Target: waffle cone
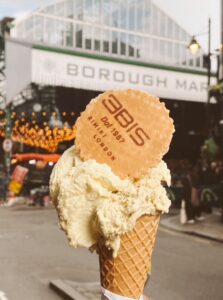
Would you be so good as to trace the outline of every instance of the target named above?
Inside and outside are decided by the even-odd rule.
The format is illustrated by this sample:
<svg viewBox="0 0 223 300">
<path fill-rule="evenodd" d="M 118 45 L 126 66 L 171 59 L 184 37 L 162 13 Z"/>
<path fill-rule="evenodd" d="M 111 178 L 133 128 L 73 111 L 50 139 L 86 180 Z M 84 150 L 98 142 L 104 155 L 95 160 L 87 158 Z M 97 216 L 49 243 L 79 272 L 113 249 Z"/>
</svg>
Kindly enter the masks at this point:
<svg viewBox="0 0 223 300">
<path fill-rule="evenodd" d="M 133 299 L 138 299 L 142 294 L 151 264 L 151 258 L 156 236 L 158 226 L 160 217 L 159 215 L 154 216 L 148 215 L 144 215 L 138 219 L 133 230 L 123 235 L 121 241 L 121 245 L 117 257 L 112 257 L 112 251 L 107 249 L 105 246 L 101 246 L 99 250 L 100 274 L 101 286 L 113 293 Z"/>
</svg>

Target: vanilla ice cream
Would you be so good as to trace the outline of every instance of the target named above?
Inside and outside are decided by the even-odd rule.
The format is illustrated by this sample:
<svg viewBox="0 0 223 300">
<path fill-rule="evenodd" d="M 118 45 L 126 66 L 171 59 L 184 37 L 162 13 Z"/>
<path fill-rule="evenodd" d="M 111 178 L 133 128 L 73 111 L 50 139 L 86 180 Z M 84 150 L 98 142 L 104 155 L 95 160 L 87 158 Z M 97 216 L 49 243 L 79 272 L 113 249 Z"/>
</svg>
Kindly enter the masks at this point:
<svg viewBox="0 0 223 300">
<path fill-rule="evenodd" d="M 50 188 L 51 196 L 58 212 L 61 227 L 66 233 L 71 245 L 75 247 L 81 246 L 89 248 L 96 247 L 99 241 L 103 241 L 107 247 L 113 250 L 113 257 L 117 256 L 121 240 L 121 235 L 133 229 L 137 219 L 144 214 L 154 215 L 158 213 L 168 212 L 170 204 L 166 191 L 162 184 L 164 182 L 169 186 L 171 181 L 170 173 L 164 161 L 161 161 L 155 168 L 149 169 L 147 174 L 136 180 L 128 179 L 123 180 L 114 174 L 109 166 L 105 164 L 100 164 L 93 160 L 82 161 L 79 156 L 74 146 L 65 152 L 55 166 L 50 179 Z"/>
</svg>

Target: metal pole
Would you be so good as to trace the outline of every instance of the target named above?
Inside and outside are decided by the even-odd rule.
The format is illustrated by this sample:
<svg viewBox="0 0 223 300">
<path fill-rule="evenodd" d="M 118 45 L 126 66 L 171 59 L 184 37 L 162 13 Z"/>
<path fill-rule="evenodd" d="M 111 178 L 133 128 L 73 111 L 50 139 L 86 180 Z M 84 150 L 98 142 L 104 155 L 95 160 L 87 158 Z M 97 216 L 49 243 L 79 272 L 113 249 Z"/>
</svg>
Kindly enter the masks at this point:
<svg viewBox="0 0 223 300">
<path fill-rule="evenodd" d="M 207 69 L 208 73 L 208 87 L 210 86 L 211 70 L 211 20 L 209 17 L 208 22 L 208 71 Z M 208 104 L 210 101 L 209 92 L 208 95 Z"/>
<path fill-rule="evenodd" d="M 11 150 L 5 152 L 5 171 L 6 177 L 5 184 L 4 199 L 5 203 L 7 201 L 7 197 L 8 187 L 10 180 L 11 162 Z M 7 107 L 6 105 L 6 121 L 5 134 L 5 138 L 11 139 L 11 110 L 10 103 Z"/>
<path fill-rule="evenodd" d="M 210 90 L 209 92 L 211 77 L 211 20 L 212 19 L 208 18 L 208 51 L 207 68 L 207 86 L 208 90 L 207 95 L 206 115 L 207 121 L 206 119 L 207 129 L 207 133 L 209 136 L 210 130 L 210 95 Z"/>
<path fill-rule="evenodd" d="M 219 72 L 218 83 L 219 83 L 223 82 L 223 0 L 221 0 L 220 17 L 220 38 L 221 43 L 219 57 Z M 222 154 L 223 152 L 223 126 L 221 122 L 223 119 L 223 95 L 222 91 L 221 91 L 218 97 L 220 98 L 218 98 L 220 109 L 220 132 L 221 144 Z M 222 211 L 223 213 L 223 203 L 222 205 Z M 223 214 L 222 213 L 222 218 L 223 218 Z"/>
<path fill-rule="evenodd" d="M 220 65 L 221 63 L 220 70 L 220 77 L 219 77 L 222 82 L 223 80 L 223 0 L 221 0 L 221 10 L 220 8 L 221 14 L 221 40 L 220 55 Z"/>
</svg>

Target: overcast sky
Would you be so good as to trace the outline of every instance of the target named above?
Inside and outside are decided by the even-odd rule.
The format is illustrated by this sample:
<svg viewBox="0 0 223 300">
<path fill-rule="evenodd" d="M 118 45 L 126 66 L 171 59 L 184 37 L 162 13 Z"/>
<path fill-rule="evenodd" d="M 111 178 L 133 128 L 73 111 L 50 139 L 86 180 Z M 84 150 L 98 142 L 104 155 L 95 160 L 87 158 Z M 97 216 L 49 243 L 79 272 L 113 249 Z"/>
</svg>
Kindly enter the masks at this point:
<svg viewBox="0 0 223 300">
<path fill-rule="evenodd" d="M 212 36 L 212 49 L 218 48 L 220 43 L 220 4 L 221 0 L 153 0 L 154 4 L 155 3 L 177 22 L 180 25 L 188 32 L 192 35 L 195 35 L 199 32 L 207 30 L 208 22 L 208 17 L 211 17 L 212 23 L 211 38 Z M 34 10 L 40 6 L 55 2 L 52 0 L 0 0 L 0 18 L 7 16 L 18 16 L 22 15 L 27 12 Z M 204 48 L 207 49 L 207 35 L 204 35 L 197 38 Z"/>
</svg>

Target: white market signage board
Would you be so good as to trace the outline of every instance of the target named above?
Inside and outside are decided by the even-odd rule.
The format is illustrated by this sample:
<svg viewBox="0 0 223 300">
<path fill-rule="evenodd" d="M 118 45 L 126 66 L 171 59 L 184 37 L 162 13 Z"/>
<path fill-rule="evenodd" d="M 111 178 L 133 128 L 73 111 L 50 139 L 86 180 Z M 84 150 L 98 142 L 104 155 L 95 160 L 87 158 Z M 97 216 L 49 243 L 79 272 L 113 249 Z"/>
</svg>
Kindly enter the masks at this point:
<svg viewBox="0 0 223 300">
<path fill-rule="evenodd" d="M 120 62 L 112 61 L 110 56 L 107 60 L 89 56 L 89 57 L 78 56 L 76 53 L 59 53 L 60 50 L 54 49 L 35 48 L 34 45 L 13 39 L 6 39 L 6 77 L 7 103 L 11 102 L 15 96 L 19 94 L 29 83 L 33 82 L 38 84 L 69 87 L 89 90 L 104 91 L 110 89 L 124 89 L 129 88 L 146 90 L 150 93 L 166 99 L 171 99 L 200 102 L 207 102 L 207 76 L 204 74 L 198 74 L 192 70 L 190 72 L 171 68 L 161 67 L 144 66 L 134 65 L 133 61 L 124 63 Z M 214 77 L 211 84 L 215 83 Z"/>
<path fill-rule="evenodd" d="M 140 66 L 129 64 L 107 61 L 93 58 L 89 58 L 66 54 L 51 52 L 36 49 L 32 49 L 32 81 L 40 84 L 44 84 L 61 86 L 92 90 L 102 91 L 110 89 L 120 89 L 129 88 L 145 90 L 162 98 L 201 102 L 207 102 L 207 77 L 204 75 L 193 74 Z"/>
</svg>

